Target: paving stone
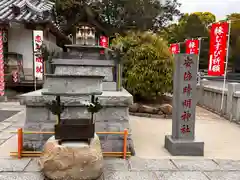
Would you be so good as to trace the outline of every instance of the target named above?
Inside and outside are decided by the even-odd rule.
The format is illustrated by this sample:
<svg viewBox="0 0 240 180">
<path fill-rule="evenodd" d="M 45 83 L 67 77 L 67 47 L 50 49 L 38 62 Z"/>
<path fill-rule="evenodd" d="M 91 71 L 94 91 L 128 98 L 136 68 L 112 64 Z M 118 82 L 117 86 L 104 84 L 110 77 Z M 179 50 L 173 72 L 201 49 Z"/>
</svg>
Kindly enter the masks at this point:
<svg viewBox="0 0 240 180">
<path fill-rule="evenodd" d="M 11 126 L 7 127 L 5 130 L 4 128 L 4 132 L 9 132 L 13 131 L 17 132 L 18 128 L 16 127 Z"/>
<path fill-rule="evenodd" d="M 20 172 L 24 170 L 25 168 L 29 163 L 31 159 L 20 159 L 22 160 L 14 159 L 0 159 L 0 172 Z M 1 177 L 0 179 L 2 180 Z"/>
<path fill-rule="evenodd" d="M 2 130 L 6 131 L 4 130 L 12 125 L 12 123 L 10 122 L 1 122 L 0 125 L 0 131 L 4 131 Z"/>
<path fill-rule="evenodd" d="M 167 159 L 144 159 L 136 157 L 133 157 L 129 159 L 130 169 L 132 171 L 150 171 L 167 170 L 175 170 L 177 169 L 171 161 Z"/>
<path fill-rule="evenodd" d="M 0 145 L 1 145 L 5 142 L 7 141 L 5 140 L 0 140 Z"/>
<path fill-rule="evenodd" d="M 215 180 L 239 180 L 240 178 L 240 172 L 238 171 L 233 171 L 229 172 L 205 172 L 205 174 L 210 178 L 208 179 Z"/>
<path fill-rule="evenodd" d="M 161 171 L 163 172 L 155 172 L 156 175 L 159 180 L 210 180 L 201 172 L 196 171 L 194 172 L 188 171 L 172 172 L 167 172 Z"/>
<path fill-rule="evenodd" d="M 25 169 L 24 170 L 24 171 L 29 172 L 40 172 L 41 171 L 40 166 L 39 167 L 37 160 L 38 162 L 38 158 L 34 159 L 32 159 Z"/>
<path fill-rule="evenodd" d="M 228 171 L 240 170 L 240 161 L 230 160 L 214 160 L 220 167 L 222 170 L 230 170 Z"/>
<path fill-rule="evenodd" d="M 104 173 L 104 180 L 158 180 L 156 176 L 151 172 L 131 172 L 127 171 L 129 172 L 117 171 L 119 172 L 108 172 Z"/>
<path fill-rule="evenodd" d="M 0 140 L 6 140 L 10 138 L 15 135 L 15 134 L 7 132 L 0 132 Z"/>
<path fill-rule="evenodd" d="M 128 171 L 129 169 L 129 164 L 127 160 L 121 159 L 115 159 L 105 158 L 104 161 L 104 169 L 107 171 Z"/>
<path fill-rule="evenodd" d="M 204 159 L 206 160 L 200 159 L 195 160 L 190 159 L 186 160 L 180 159 L 174 159 L 176 160 L 172 160 L 177 167 L 177 168 L 181 170 L 192 171 L 209 171 L 220 170 L 220 167 L 214 162 L 210 159 Z"/>
<path fill-rule="evenodd" d="M 3 180 L 45 180 L 44 177 L 41 173 L 0 173 L 0 179 Z"/>
</svg>

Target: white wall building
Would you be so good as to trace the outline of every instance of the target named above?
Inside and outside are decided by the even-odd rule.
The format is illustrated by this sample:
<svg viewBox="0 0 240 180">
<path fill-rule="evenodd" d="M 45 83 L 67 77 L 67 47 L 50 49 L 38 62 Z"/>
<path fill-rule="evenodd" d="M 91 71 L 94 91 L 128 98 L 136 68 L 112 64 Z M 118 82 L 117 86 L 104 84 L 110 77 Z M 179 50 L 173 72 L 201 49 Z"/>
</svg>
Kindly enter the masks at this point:
<svg viewBox="0 0 240 180">
<path fill-rule="evenodd" d="M 4 46 L 4 54 L 9 52 L 21 54 L 23 61 L 23 69 L 26 82 L 27 81 L 34 81 L 34 66 L 33 39 L 33 30 L 39 30 L 43 31 L 43 43 L 47 46 L 50 51 L 58 52 L 62 50 L 61 48 L 57 46 L 57 39 L 70 44 L 70 40 L 62 33 L 58 25 L 54 21 L 54 3 L 47 0 L 0 0 L 0 31 L 4 32 L 7 43 L 5 39 L 3 46 Z"/>
</svg>

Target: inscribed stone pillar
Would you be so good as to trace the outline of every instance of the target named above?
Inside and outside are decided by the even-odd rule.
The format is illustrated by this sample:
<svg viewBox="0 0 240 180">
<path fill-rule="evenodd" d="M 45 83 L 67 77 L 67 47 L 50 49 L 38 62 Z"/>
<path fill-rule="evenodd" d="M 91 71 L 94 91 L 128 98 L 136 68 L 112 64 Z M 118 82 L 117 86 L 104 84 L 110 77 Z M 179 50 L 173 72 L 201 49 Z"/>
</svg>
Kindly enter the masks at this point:
<svg viewBox="0 0 240 180">
<path fill-rule="evenodd" d="M 182 155 L 195 156 L 203 156 L 204 152 L 204 143 L 202 142 L 196 141 L 195 136 L 195 114 L 197 99 L 197 90 L 196 92 L 197 84 L 197 55 L 191 54 L 178 54 L 174 56 L 175 65 L 174 76 L 173 104 L 173 109 L 172 130 L 172 134 L 170 137 L 169 135 L 165 137 L 165 148 L 173 155 L 177 155 L 184 156 Z"/>
</svg>

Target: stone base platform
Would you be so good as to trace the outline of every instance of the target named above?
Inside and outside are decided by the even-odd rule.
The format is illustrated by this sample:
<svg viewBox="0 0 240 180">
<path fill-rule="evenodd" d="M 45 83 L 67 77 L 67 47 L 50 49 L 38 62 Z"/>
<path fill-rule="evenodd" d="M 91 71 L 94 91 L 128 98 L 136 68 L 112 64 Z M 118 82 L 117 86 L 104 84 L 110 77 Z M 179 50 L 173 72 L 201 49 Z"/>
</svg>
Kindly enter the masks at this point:
<svg viewBox="0 0 240 180">
<path fill-rule="evenodd" d="M 131 128 L 129 126 L 129 113 L 128 108 L 133 102 L 132 95 L 124 89 L 121 91 L 103 91 L 102 95 L 98 96 L 100 102 L 103 106 L 103 109 L 94 115 L 95 123 L 95 132 L 121 132 L 127 129 L 131 132 Z M 46 131 L 48 132 L 54 130 L 54 125 L 56 122 L 56 117 L 49 110 L 45 108 L 45 103 L 54 99 L 54 96 L 43 96 L 41 93 L 43 89 L 27 93 L 20 96 L 20 102 L 22 105 L 26 105 L 26 118 L 24 128 L 25 131 L 37 131 L 42 132 Z M 84 97 L 62 97 L 61 99 L 66 105 L 65 111 L 61 114 L 62 118 L 70 119 L 70 118 L 74 119 L 89 118 L 91 113 L 86 113 L 86 108 L 78 100 L 89 100 L 89 96 Z M 100 138 L 103 152 L 123 152 L 123 135 L 101 135 Z M 42 150 L 44 143 L 52 136 L 45 134 L 24 134 L 24 148 L 27 150 Z M 135 155 L 134 146 L 130 135 L 128 142 L 128 151 Z"/>
<path fill-rule="evenodd" d="M 182 140 L 176 140 L 171 137 L 173 136 L 168 135 L 166 136 L 165 137 L 165 147 L 169 152 L 171 155 L 176 156 L 204 156 L 204 142 L 196 141 L 192 140 L 194 141 L 188 140 L 190 141 Z"/>
<path fill-rule="evenodd" d="M 68 179 L 81 180 L 89 180 L 96 179 L 102 175 L 103 171 L 103 157 L 100 144 L 100 141 L 97 135 L 95 133 L 95 137 L 91 140 L 90 144 L 83 142 L 64 142 L 59 146 L 58 142 L 53 135 L 46 143 L 44 147 L 43 154 L 39 160 L 39 164 L 42 171 L 46 177 L 51 179 L 58 180 Z"/>
</svg>

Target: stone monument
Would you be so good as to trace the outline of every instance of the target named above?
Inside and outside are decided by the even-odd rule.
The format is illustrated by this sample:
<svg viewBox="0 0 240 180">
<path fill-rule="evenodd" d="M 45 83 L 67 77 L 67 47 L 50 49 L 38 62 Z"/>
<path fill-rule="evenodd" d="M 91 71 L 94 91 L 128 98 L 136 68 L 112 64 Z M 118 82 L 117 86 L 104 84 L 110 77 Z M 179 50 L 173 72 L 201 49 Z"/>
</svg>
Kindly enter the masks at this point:
<svg viewBox="0 0 240 180">
<path fill-rule="evenodd" d="M 172 131 L 172 135 L 165 136 L 165 147 L 172 155 L 181 156 L 204 156 L 204 142 L 198 141 L 195 138 L 195 114 L 197 99 L 196 95 L 197 91 L 196 92 L 197 78 L 197 56 L 192 54 L 193 55 L 185 54 L 178 54 L 174 56 L 175 63 L 173 93 L 173 108 Z"/>
<path fill-rule="evenodd" d="M 113 57 L 110 49 L 97 46 L 87 46 L 76 44 L 71 45 L 67 45 L 68 52 L 62 52 L 59 57 L 53 60 L 53 64 L 55 67 L 54 75 L 48 75 L 43 87 L 43 89 L 21 95 L 20 98 L 20 103 L 26 106 L 26 118 L 24 128 L 25 131 L 36 131 L 45 132 L 54 131 L 54 127 L 56 122 L 56 116 L 53 115 L 50 110 L 46 108 L 46 103 L 55 99 L 56 94 L 51 95 L 43 92 L 48 92 L 49 88 L 53 92 L 61 91 L 61 93 L 68 92 L 68 96 L 62 96 L 61 101 L 65 107 L 61 115 L 61 119 L 85 119 L 89 118 L 90 114 L 86 112 L 86 107 L 81 102 L 89 100 L 89 95 L 83 93 L 89 92 L 90 89 L 94 89 L 99 92 L 99 94 L 95 94 L 103 108 L 98 112 L 94 114 L 95 124 L 94 123 L 95 132 L 116 132 L 123 131 L 127 128 L 131 134 L 131 130 L 129 127 L 129 115 L 128 108 L 133 102 L 132 95 L 123 88 L 118 88 L 121 83 L 121 70 L 118 59 Z M 123 139 L 122 135 L 107 135 L 101 134 L 99 136 L 103 152 L 123 152 Z M 46 134 L 24 134 L 24 150 L 42 150 L 45 143 L 51 136 Z M 131 136 L 128 136 L 128 149 L 134 156 L 134 148 Z M 77 97 L 74 94 L 76 90 L 81 91 L 81 95 Z M 103 76 L 103 80 L 100 81 L 98 76 Z M 69 90 L 65 87 L 72 87 Z M 98 53 L 104 51 L 104 54 Z M 90 77 L 95 76 L 96 78 Z"/>
<path fill-rule="evenodd" d="M 103 168 L 103 158 L 100 141 L 95 131 L 95 118 L 94 114 L 99 111 L 102 107 L 95 96 L 102 94 L 102 82 L 105 76 L 93 74 L 82 75 L 72 69 L 72 73 L 68 70 L 59 73 L 59 64 L 56 64 L 56 68 L 55 73 L 46 75 L 44 86 L 44 90 L 42 90 L 42 95 L 51 96 L 55 97 L 55 100 L 48 101 L 45 108 L 49 110 L 52 114 L 56 116 L 56 123 L 54 126 L 54 136 L 47 140 L 46 144 L 44 146 L 42 155 L 40 158 L 39 163 L 44 174 L 51 179 L 77 179 L 81 180 L 83 179 L 88 180 L 97 178 L 102 174 Z M 84 111 L 84 116 L 80 115 L 74 117 L 74 113 L 68 115 L 70 116 L 64 116 L 65 104 L 69 111 L 70 108 L 69 104 L 70 100 L 61 101 L 63 97 L 73 99 L 82 105 L 81 110 Z M 77 99 L 84 97 L 86 99 Z"/>
</svg>

